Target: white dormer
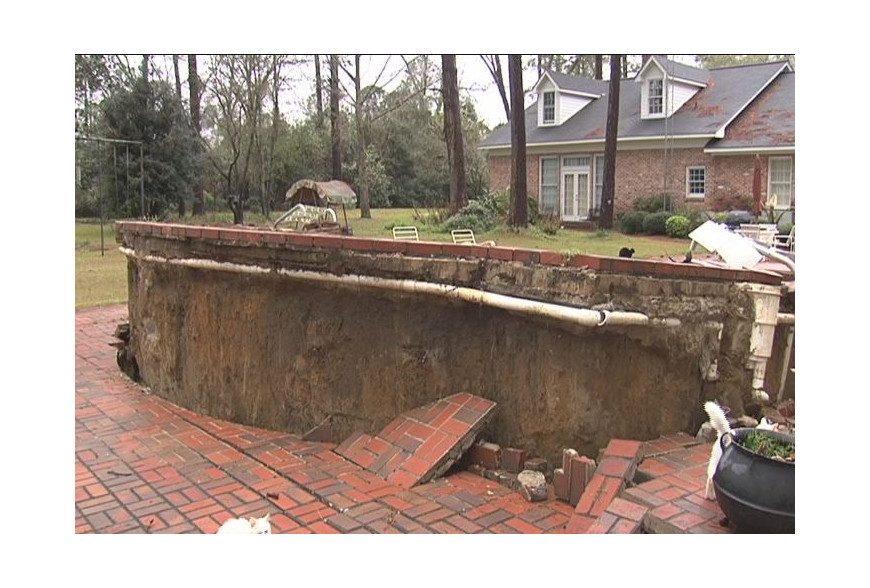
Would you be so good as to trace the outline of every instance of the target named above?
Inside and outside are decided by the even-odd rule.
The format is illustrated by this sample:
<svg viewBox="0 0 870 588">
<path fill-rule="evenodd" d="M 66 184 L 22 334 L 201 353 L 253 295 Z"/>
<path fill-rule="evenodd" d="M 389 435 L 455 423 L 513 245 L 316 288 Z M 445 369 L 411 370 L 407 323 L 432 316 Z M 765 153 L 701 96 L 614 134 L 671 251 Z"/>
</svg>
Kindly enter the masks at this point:
<svg viewBox="0 0 870 588">
<path fill-rule="evenodd" d="M 563 123 L 600 95 L 566 87 L 560 87 L 548 72 L 545 72 L 532 90 L 537 94 L 537 123 L 539 127 L 557 126 Z"/>
<path fill-rule="evenodd" d="M 636 82 L 641 84 L 641 119 L 648 119 L 666 118 L 672 115 L 701 89 L 706 87 L 706 83 L 701 81 L 707 73 L 703 70 L 682 65 L 668 60 L 661 56 L 651 56 L 643 66 L 635 78 Z"/>
</svg>

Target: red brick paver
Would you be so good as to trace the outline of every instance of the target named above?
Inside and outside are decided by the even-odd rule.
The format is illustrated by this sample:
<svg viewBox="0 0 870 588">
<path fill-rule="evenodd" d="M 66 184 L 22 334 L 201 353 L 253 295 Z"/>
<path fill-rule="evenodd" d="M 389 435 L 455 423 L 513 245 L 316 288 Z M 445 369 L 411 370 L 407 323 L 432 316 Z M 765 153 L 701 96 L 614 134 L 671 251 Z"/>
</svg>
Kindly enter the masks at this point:
<svg viewBox="0 0 870 588">
<path fill-rule="evenodd" d="M 299 436 L 229 423 L 173 405 L 128 380 L 116 366 L 112 335 L 118 323 L 126 321 L 126 306 L 114 306 L 76 312 L 75 470 L 75 533 L 213 533 L 227 518 L 270 515 L 273 533 L 407 533 L 564 532 L 572 509 L 559 501 L 528 503 L 519 493 L 466 471 L 406 489 L 400 481 L 385 479 L 335 452 L 335 444 L 303 441 Z M 398 437 L 422 441 L 413 455 L 424 463 L 408 460 L 393 470 L 416 477 L 425 464 L 436 464 L 455 447 L 456 431 L 473 429 L 491 408 L 490 401 L 463 393 L 417 410 Z M 385 447 L 369 437 L 364 448 L 376 459 L 383 458 Z M 391 468 L 389 458 L 380 467 Z"/>
</svg>

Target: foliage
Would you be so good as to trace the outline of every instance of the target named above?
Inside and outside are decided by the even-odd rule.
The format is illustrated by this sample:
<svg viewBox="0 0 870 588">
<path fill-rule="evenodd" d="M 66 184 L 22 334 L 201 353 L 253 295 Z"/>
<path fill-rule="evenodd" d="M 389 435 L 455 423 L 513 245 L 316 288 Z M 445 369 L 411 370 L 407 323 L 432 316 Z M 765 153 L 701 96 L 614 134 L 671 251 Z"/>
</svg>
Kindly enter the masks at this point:
<svg viewBox="0 0 870 588">
<path fill-rule="evenodd" d="M 690 220 L 686 217 L 682 215 L 674 215 L 667 218 L 665 225 L 666 233 L 669 237 L 676 238 L 686 238 L 690 231 Z"/>
<path fill-rule="evenodd" d="M 480 200 L 470 200 L 467 205 L 445 221 L 443 225 L 443 229 L 448 232 L 453 230 L 462 229 L 470 229 L 476 232 L 480 233 L 488 231 L 495 227 L 498 220 L 493 210 Z"/>
<path fill-rule="evenodd" d="M 106 137 L 144 142 L 142 165 L 146 190 L 146 215 L 158 217 L 167 213 L 170 205 L 190 196 L 195 160 L 195 141 L 186 124 L 184 114 L 171 86 L 163 81 L 137 78 L 131 88 L 119 88 L 101 103 L 102 133 Z M 114 195 L 105 201 L 111 215 L 118 217 L 132 217 L 140 214 L 140 160 L 138 147 L 131 147 L 129 151 L 130 166 L 123 171 L 129 171 L 129 183 L 127 173 L 120 173 L 114 164 L 114 151 L 110 148 L 104 149 L 104 193 Z M 114 193 L 115 178 L 112 173 L 117 174 L 118 194 Z"/>
<path fill-rule="evenodd" d="M 619 231 L 625 234 L 636 234 L 642 232 L 645 219 L 649 213 L 641 211 L 630 211 L 621 215 L 617 221 L 617 227 Z"/>
<path fill-rule="evenodd" d="M 561 220 L 557 215 L 549 214 L 540 217 L 535 225 L 545 234 L 548 235 L 556 235 L 561 227 Z"/>
<path fill-rule="evenodd" d="M 633 206 L 634 210 L 652 213 L 659 212 L 671 209 L 671 197 L 667 194 L 658 194 L 653 196 L 634 199 Z"/>
<path fill-rule="evenodd" d="M 746 54 L 741 55 L 721 54 L 715 54 L 711 55 L 696 55 L 695 59 L 697 64 L 701 67 L 705 69 L 772 62 L 788 60 L 793 68 L 795 64 L 795 55 L 782 54 L 778 55 Z"/>
<path fill-rule="evenodd" d="M 751 431 L 744 439 L 742 445 L 747 449 L 762 456 L 787 461 L 795 461 L 795 443 L 789 442 L 774 438 L 763 431 Z"/>
<path fill-rule="evenodd" d="M 666 223 L 671 214 L 668 212 L 655 212 L 647 215 L 643 221 L 643 232 L 647 234 L 658 235 L 666 235 Z"/>
</svg>

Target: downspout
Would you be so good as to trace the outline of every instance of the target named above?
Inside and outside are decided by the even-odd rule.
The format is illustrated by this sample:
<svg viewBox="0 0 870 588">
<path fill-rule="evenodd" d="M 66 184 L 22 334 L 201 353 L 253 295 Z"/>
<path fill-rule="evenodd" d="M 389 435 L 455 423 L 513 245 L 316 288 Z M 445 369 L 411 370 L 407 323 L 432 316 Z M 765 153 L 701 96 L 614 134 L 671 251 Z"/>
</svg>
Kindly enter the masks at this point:
<svg viewBox="0 0 870 588">
<path fill-rule="evenodd" d="M 413 280 L 383 278 L 351 274 L 345 275 L 336 275 L 305 270 L 271 269 L 260 266 L 223 262 L 205 259 L 171 259 L 150 255 L 139 255 L 133 250 L 121 246 L 120 251 L 127 256 L 149 262 L 163 263 L 191 268 L 260 275 L 274 274 L 290 279 L 336 285 L 347 287 L 380 289 L 408 293 L 420 293 L 436 295 L 452 299 L 501 309 L 516 314 L 546 318 L 588 327 L 650 325 L 650 318 L 643 313 L 585 309 L 560 305 L 493 293 L 475 289 Z"/>
</svg>

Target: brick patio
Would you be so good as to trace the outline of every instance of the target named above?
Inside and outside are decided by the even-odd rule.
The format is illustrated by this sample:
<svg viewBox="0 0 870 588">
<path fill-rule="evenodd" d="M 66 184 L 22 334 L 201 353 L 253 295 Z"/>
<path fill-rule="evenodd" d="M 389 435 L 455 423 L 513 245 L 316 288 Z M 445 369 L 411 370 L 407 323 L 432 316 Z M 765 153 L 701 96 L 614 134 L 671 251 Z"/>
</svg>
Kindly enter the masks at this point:
<svg viewBox="0 0 870 588">
<path fill-rule="evenodd" d="M 718 522 L 722 516 L 716 503 L 703 499 L 705 466 L 710 446 L 682 433 L 646 443 L 614 439 L 596 460 L 597 466 L 575 506 L 556 498 L 551 485 L 549 500 L 529 503 L 519 492 L 470 471 L 456 471 L 422 484 L 450 451 L 441 427 L 454 431 L 450 447 L 467 439 L 493 407 L 485 400 L 468 394 L 453 396 L 401 416 L 377 436 L 356 435 L 341 444 L 305 441 L 300 436 L 228 423 L 183 409 L 151 394 L 122 375 L 115 362 L 115 349 L 110 346 L 116 325 L 126 320 L 125 305 L 76 311 L 75 506 L 75 533 L 213 533 L 226 518 L 270 514 L 274 533 L 725 533 Z M 406 444 L 405 453 L 389 472 L 373 467 L 373 461 Z"/>
</svg>

